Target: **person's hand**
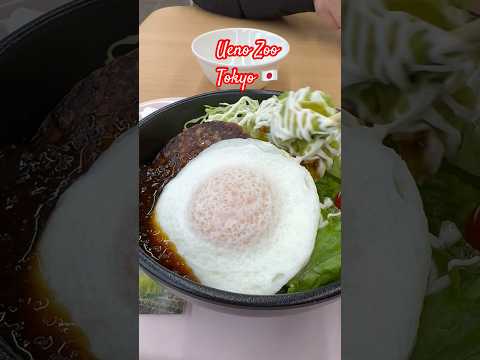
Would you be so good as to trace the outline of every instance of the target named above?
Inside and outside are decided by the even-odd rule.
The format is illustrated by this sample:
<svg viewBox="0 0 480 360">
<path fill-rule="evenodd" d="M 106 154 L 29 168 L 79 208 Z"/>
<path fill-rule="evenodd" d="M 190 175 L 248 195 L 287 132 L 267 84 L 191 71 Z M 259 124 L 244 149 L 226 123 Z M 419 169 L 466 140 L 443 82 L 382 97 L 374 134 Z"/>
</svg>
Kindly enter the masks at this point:
<svg viewBox="0 0 480 360">
<path fill-rule="evenodd" d="M 325 18 L 329 26 L 335 29 L 341 29 L 341 0 L 314 0 L 315 7 L 316 13 Z"/>
</svg>

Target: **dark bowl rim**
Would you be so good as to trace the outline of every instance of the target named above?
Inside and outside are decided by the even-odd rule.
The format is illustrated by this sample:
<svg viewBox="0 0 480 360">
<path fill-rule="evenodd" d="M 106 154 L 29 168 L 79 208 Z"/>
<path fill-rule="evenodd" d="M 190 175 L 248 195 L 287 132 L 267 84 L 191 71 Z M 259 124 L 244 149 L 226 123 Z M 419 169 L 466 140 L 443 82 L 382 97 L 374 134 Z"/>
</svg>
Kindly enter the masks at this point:
<svg viewBox="0 0 480 360">
<path fill-rule="evenodd" d="M 51 21 L 60 18 L 77 10 L 101 3 L 103 0 L 73 0 L 69 2 L 54 8 L 44 13 L 20 27 L 0 40 L 0 56 L 4 53 L 11 47 L 15 45 L 19 42 L 27 38 L 32 33 Z"/>
<path fill-rule="evenodd" d="M 311 290 L 302 292 L 287 294 L 263 295 L 252 295 L 236 293 L 221 290 L 196 283 L 177 274 L 155 261 L 144 249 L 138 246 L 140 268 L 150 276 L 173 290 L 190 297 L 219 305 L 224 305 L 242 308 L 257 309 L 281 309 L 311 305 L 328 301 L 341 295 L 341 288 L 340 281 L 336 282 Z M 157 110 L 140 121 L 138 125 L 139 130 L 156 119 L 160 114 L 173 108 L 187 104 L 194 100 L 225 94 L 254 95 L 258 94 L 267 95 L 277 95 L 282 92 L 274 90 L 260 90 L 252 89 L 242 92 L 234 90 L 213 91 L 182 99 Z M 144 163 L 140 158 L 140 164 Z"/>
</svg>

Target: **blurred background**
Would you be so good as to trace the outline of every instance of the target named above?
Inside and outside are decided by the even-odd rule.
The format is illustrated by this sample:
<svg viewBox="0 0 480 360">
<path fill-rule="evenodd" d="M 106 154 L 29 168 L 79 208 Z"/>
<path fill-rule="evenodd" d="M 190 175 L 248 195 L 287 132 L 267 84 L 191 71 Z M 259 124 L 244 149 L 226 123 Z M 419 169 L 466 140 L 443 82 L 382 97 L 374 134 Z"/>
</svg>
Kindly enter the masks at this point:
<svg viewBox="0 0 480 360">
<path fill-rule="evenodd" d="M 191 5 L 193 1 L 189 0 L 139 0 L 139 21 L 140 23 L 152 12 L 160 8 L 165 7 L 172 6 Z"/>
<path fill-rule="evenodd" d="M 32 20 L 46 12 L 71 1 L 72 0 L 44 0 L 40 1 L 34 0 L 0 0 L 0 39 L 1 39 L 14 31 L 24 24 Z M 139 20 L 140 24 L 151 12 L 163 7 L 172 6 L 191 5 L 191 0 L 139 0 Z"/>
</svg>

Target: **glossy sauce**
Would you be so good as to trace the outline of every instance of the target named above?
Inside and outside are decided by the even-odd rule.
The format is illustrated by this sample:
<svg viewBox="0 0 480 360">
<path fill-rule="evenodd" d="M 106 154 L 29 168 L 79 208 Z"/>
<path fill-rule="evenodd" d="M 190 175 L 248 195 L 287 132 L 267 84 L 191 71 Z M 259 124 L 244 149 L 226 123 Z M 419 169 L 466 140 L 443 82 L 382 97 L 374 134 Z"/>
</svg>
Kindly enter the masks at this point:
<svg viewBox="0 0 480 360">
<path fill-rule="evenodd" d="M 47 285 L 42 275 L 38 257 L 33 246 L 32 251 L 20 262 L 11 268 L 0 271 L 0 276 L 2 288 L 0 295 L 0 335 L 13 351 L 27 359 L 95 359 L 94 355 L 90 352 L 88 339 L 80 327 L 73 322 L 66 308 L 55 301 L 55 297 Z M 17 238 L 16 246 L 30 246 L 31 244 L 20 244 Z"/>
<path fill-rule="evenodd" d="M 0 317 L 4 313 L 5 315 L 0 323 L 1 333 L 11 346 L 14 351 L 29 358 L 38 359 L 96 359 L 89 349 L 89 342 L 82 329 L 73 322 L 66 308 L 56 302 L 54 296 L 46 284 L 42 276 L 37 256 L 33 254 L 25 264 L 25 268 L 18 271 L 17 280 L 17 297 L 10 299 L 9 305 L 2 303 L 0 307 Z"/>
<path fill-rule="evenodd" d="M 139 196 L 140 204 L 140 226 L 139 243 L 142 249 L 152 257 L 156 261 L 168 269 L 192 281 L 199 282 L 192 270 L 187 264 L 185 260 L 178 254 L 174 243 L 169 240 L 167 235 L 162 230 L 154 220 L 154 210 L 156 201 L 167 182 L 174 176 L 176 172 L 173 167 L 168 166 L 156 168 L 145 166 L 140 173 L 140 192 Z"/>
<path fill-rule="evenodd" d="M 0 256 L 0 283 L 2 287 L 0 291 L 0 336 L 16 354 L 26 359 L 95 359 L 89 348 L 89 342 L 82 330 L 73 322 L 66 308 L 55 301 L 55 297 L 43 278 L 36 249 L 36 244 L 43 229 L 49 214 L 54 207 L 56 199 L 52 194 L 60 193 L 63 188 L 58 184 L 63 180 L 66 184 L 74 180 L 59 176 L 50 166 L 30 160 L 24 163 L 24 181 L 15 183 L 14 178 L 4 183 L 3 192 L 7 199 L 7 204 L 0 209 L 0 240 L 1 245 Z M 11 146 L 2 153 L 3 166 L 12 173 L 25 150 L 21 147 Z M 75 155 L 73 151 L 58 155 L 56 165 L 68 156 Z M 35 188 L 37 182 L 41 187 Z M 72 166 L 76 166 L 74 160 Z"/>
</svg>

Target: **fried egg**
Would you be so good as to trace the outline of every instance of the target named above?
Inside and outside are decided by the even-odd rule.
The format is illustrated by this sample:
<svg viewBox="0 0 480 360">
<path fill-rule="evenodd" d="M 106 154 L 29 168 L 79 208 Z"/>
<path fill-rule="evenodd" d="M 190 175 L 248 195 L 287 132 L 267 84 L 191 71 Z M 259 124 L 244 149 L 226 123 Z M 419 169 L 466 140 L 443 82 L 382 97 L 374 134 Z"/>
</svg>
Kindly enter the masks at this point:
<svg viewBox="0 0 480 360">
<path fill-rule="evenodd" d="M 135 126 L 117 139 L 97 160 L 86 173 L 77 179 L 61 196 L 48 221 L 37 248 L 42 275 L 56 302 L 66 308 L 74 323 L 84 332 L 88 339 L 92 353 L 100 359 L 126 360 L 135 358 L 138 354 L 138 349 L 132 340 L 138 335 L 135 326 L 127 326 L 138 317 L 138 261 L 135 255 L 138 235 L 138 130 Z"/>
<path fill-rule="evenodd" d="M 296 274 L 305 266 L 312 253 L 319 222 L 320 204 L 314 181 L 308 171 L 286 152 L 269 143 L 253 139 L 232 139 L 221 141 L 209 147 L 188 163 L 164 188 L 155 206 L 154 221 L 174 244 L 178 252 L 192 269 L 195 275 L 203 285 L 237 293 L 264 295 L 275 294 Z"/>
</svg>

